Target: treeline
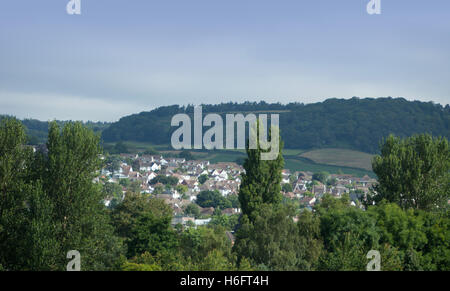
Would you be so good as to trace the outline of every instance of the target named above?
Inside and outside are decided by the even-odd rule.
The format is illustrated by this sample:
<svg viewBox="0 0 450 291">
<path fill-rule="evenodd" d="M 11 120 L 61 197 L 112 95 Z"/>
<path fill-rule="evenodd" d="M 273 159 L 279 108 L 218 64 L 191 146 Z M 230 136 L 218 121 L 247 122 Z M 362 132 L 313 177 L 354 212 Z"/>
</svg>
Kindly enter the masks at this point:
<svg viewBox="0 0 450 291">
<path fill-rule="evenodd" d="M 295 103 L 284 105 L 278 103 L 270 104 L 264 102 L 226 103 L 215 105 L 203 105 L 203 113 L 217 113 L 225 117 L 225 113 L 275 112 L 280 114 L 280 129 L 286 148 L 296 148 L 307 149 L 329 147 L 348 148 L 376 154 L 381 139 L 392 133 L 400 137 L 406 137 L 418 133 L 429 133 L 435 136 L 450 137 L 450 105 L 443 106 L 430 102 L 408 101 L 402 98 L 372 98 L 360 99 L 355 97 L 349 100 L 339 99 L 329 99 L 323 102 L 311 104 Z M 174 106 L 159 107 L 151 112 L 144 112 L 124 117 L 103 131 L 102 136 L 106 142 L 132 141 L 150 142 L 156 144 L 169 144 L 171 134 L 175 129 L 170 126 L 171 117 L 178 113 L 187 113 L 193 115 L 193 106 Z"/>
<path fill-rule="evenodd" d="M 208 226 L 193 227 L 171 226 L 172 209 L 161 200 L 139 193 L 139 188 L 130 187 L 123 201 L 119 200 L 108 210 L 103 203 L 111 185 L 92 182 L 105 162 L 100 159 L 99 137 L 79 123 L 68 123 L 61 127 L 55 123 L 51 123 L 46 150 L 35 152 L 25 145 L 26 137 L 23 125 L 15 119 L 6 119 L 0 122 L 0 270 L 64 270 L 68 261 L 65 256 L 69 250 L 79 250 L 83 270 L 364 270 L 368 264 L 367 254 L 371 249 L 381 252 L 381 270 L 450 270 L 450 222 L 448 202 L 450 190 L 450 155 L 448 140 L 421 135 L 405 139 L 390 137 L 383 143 L 380 154 L 374 161 L 374 170 L 381 183 L 358 205 L 352 206 L 348 197 L 337 199 L 326 195 L 311 211 L 297 209 L 281 196 L 281 172 L 284 162 L 281 153 L 275 161 L 260 160 L 262 149 L 248 149 L 239 195 L 242 215 L 237 222 L 216 212 Z M 204 192 L 199 202 L 205 206 L 222 204 L 215 193 Z"/>
<path fill-rule="evenodd" d="M 33 145 L 44 144 L 47 140 L 50 122 L 33 119 L 24 119 L 20 121 L 25 127 L 27 138 L 27 144 Z M 88 121 L 81 123 L 90 129 L 91 129 L 96 133 L 100 133 L 111 124 L 107 122 L 96 122 Z M 58 125 L 62 126 L 66 123 L 70 123 L 72 121 L 55 121 Z M 7 118 L 11 118 L 11 116 L 4 115 L 0 115 L 0 120 Z"/>
</svg>

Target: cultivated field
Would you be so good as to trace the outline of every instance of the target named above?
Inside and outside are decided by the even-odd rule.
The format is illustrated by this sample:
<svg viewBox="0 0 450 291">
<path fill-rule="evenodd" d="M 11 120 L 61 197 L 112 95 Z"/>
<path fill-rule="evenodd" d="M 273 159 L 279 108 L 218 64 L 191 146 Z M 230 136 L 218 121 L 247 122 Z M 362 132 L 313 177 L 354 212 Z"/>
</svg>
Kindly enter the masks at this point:
<svg viewBox="0 0 450 291">
<path fill-rule="evenodd" d="M 318 150 L 314 150 L 303 153 L 300 156 L 311 160 L 317 163 L 321 164 L 325 164 L 337 166 L 342 166 L 347 167 L 364 169 L 370 171 L 372 170 L 371 164 L 371 160 L 373 155 L 357 151 L 342 149 L 320 149 Z"/>
</svg>

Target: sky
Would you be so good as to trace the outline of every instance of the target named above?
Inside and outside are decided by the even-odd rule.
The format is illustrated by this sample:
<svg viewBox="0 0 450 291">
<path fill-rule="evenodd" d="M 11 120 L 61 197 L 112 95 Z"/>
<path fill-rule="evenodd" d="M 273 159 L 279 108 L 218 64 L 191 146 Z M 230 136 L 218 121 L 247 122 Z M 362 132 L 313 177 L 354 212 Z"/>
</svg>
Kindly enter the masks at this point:
<svg viewBox="0 0 450 291">
<path fill-rule="evenodd" d="M 369 15 L 366 10 L 368 0 L 81 0 L 81 15 L 67 15 L 66 10 L 67 0 L 0 0 L 0 113 L 24 118 L 72 120 L 115 121 L 126 115 L 150 110 L 162 105 L 212 104 L 227 102 L 259 101 L 288 103 L 293 102 L 314 103 L 330 98 L 373 97 L 403 97 L 409 100 L 431 101 L 444 105 L 450 103 L 450 0 L 381 0 L 381 15 Z"/>
</svg>

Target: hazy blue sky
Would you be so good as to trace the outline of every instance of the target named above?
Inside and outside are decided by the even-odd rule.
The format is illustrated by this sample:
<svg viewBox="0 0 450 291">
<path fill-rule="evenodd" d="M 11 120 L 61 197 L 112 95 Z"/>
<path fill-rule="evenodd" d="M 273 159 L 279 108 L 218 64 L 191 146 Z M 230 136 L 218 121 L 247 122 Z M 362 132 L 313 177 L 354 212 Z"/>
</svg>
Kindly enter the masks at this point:
<svg viewBox="0 0 450 291">
<path fill-rule="evenodd" d="M 401 96 L 411 100 L 433 101 L 443 104 L 450 103 L 450 0 L 382 0 L 382 15 L 369 15 L 366 11 L 367 0 L 82 0 L 82 16 L 66 15 L 66 5 L 70 0 L 0 0 L 0 113 L 40 119 L 72 119 L 114 121 L 124 115 L 151 109 L 160 105 L 214 103 L 233 101 L 301 102 L 308 103 L 324 100 L 331 97 L 346 98 L 352 97 Z"/>
</svg>

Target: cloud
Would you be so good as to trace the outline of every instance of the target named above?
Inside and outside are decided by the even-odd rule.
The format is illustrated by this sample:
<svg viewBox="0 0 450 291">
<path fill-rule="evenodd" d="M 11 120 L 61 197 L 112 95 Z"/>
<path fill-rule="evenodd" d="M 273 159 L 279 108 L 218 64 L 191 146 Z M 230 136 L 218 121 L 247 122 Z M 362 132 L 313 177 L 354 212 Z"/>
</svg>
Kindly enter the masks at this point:
<svg viewBox="0 0 450 291">
<path fill-rule="evenodd" d="M 0 91 L 0 114 L 4 114 L 13 115 L 19 118 L 33 118 L 41 120 L 51 120 L 56 119 L 60 120 L 107 121 L 116 121 L 122 116 L 144 110 L 141 105 L 127 100 L 113 100 L 89 98 L 85 98 L 78 96 L 59 95 L 40 93 L 23 93 Z"/>
</svg>

